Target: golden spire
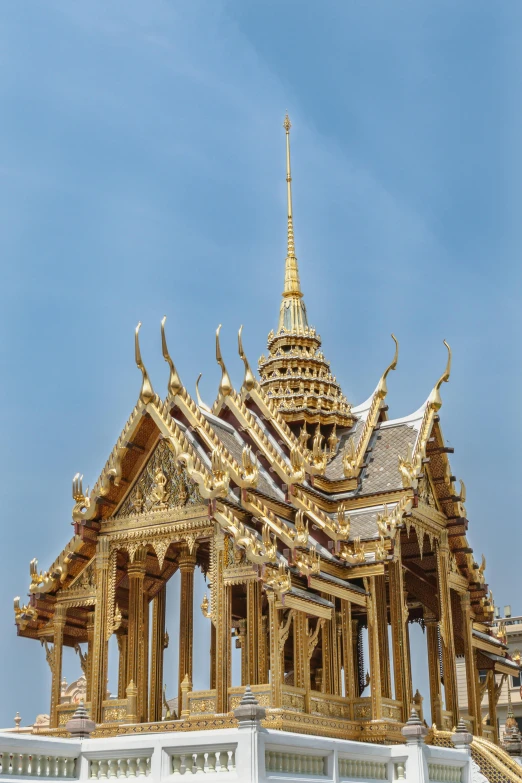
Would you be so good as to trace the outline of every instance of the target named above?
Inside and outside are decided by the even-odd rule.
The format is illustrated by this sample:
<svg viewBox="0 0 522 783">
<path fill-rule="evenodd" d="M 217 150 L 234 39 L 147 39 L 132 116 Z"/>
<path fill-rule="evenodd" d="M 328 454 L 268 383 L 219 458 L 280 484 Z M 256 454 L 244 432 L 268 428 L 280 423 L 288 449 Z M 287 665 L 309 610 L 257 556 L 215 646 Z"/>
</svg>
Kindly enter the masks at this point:
<svg viewBox="0 0 522 783">
<path fill-rule="evenodd" d="M 284 295 L 295 295 L 302 297 L 295 249 L 293 223 L 292 200 L 292 186 L 290 150 L 290 134 L 291 122 L 287 113 L 283 124 L 286 134 L 286 171 L 287 193 L 287 220 L 288 224 L 287 229 L 288 234 L 287 243 L 287 255 L 285 269 L 285 278 Z"/>
<path fill-rule="evenodd" d="M 283 328 L 289 331 L 298 331 L 308 327 L 306 308 L 301 300 L 303 295 L 301 291 L 297 259 L 295 252 L 292 200 L 292 186 L 290 148 L 290 133 L 291 123 L 287 113 L 283 125 L 286 135 L 286 171 L 287 193 L 287 254 L 285 264 L 285 274 L 283 300 L 281 307 L 278 331 Z"/>
</svg>

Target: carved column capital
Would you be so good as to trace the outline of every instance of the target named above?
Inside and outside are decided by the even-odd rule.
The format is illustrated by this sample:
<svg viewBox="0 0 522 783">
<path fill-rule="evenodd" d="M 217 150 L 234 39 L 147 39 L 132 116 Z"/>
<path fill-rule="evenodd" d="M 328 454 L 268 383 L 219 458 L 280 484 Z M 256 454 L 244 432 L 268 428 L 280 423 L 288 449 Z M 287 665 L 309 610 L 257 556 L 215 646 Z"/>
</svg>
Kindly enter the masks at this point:
<svg viewBox="0 0 522 783">
<path fill-rule="evenodd" d="M 53 626 L 55 630 L 59 627 L 63 628 L 65 626 L 66 620 L 67 609 L 66 605 L 62 604 L 56 604 L 53 619 Z"/>
<path fill-rule="evenodd" d="M 438 625 L 438 619 L 435 613 L 425 608 L 424 607 L 423 614 L 423 619 L 426 626 Z"/>
<path fill-rule="evenodd" d="M 96 565 L 97 569 L 103 569 L 108 568 L 109 564 L 110 545 L 108 537 L 100 537 L 97 539 L 96 554 Z"/>
<path fill-rule="evenodd" d="M 128 577 L 141 578 L 145 577 L 147 553 L 146 547 L 141 547 L 136 550 L 133 561 L 128 563 L 127 568 Z"/>
<path fill-rule="evenodd" d="M 178 563 L 180 571 L 192 571 L 195 569 L 197 560 L 196 558 L 197 546 L 198 546 L 196 542 L 195 541 L 192 547 L 192 552 L 187 545 L 183 547 L 180 554 Z"/>
</svg>

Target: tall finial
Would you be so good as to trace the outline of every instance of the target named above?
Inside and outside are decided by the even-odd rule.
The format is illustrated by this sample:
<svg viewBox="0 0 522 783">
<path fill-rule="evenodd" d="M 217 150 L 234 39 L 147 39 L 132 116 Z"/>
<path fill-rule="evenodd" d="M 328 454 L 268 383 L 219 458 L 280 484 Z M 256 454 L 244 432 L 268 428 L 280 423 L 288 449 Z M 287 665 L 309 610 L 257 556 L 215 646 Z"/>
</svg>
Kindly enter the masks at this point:
<svg viewBox="0 0 522 783">
<path fill-rule="evenodd" d="M 292 198 L 291 175 L 290 142 L 290 133 L 291 123 L 287 112 L 283 125 L 286 133 L 286 170 L 287 192 L 288 233 L 287 254 L 288 257 L 295 257 L 295 250 L 293 226 Z M 299 279 L 297 276 L 297 287 L 299 290 Z M 286 279 L 285 281 L 285 292 L 286 290 Z"/>
<path fill-rule="evenodd" d="M 145 404 L 147 404 L 153 400 L 155 396 L 148 374 L 142 360 L 139 342 L 139 331 L 142 325 L 139 321 L 135 331 L 135 360 L 137 367 L 142 371 L 142 386 L 140 392 L 140 400 Z"/>
<path fill-rule="evenodd" d="M 448 352 L 447 363 L 444 372 L 438 380 L 429 397 L 428 400 L 434 410 L 438 411 L 442 405 L 442 401 L 440 393 L 440 388 L 443 382 L 448 382 L 450 378 L 452 357 L 452 351 L 445 339 L 443 342 Z"/>
<path fill-rule="evenodd" d="M 219 388 L 219 394 L 224 397 L 228 395 L 232 392 L 233 388 L 221 354 L 220 343 L 219 337 L 221 328 L 221 323 L 216 330 L 216 359 L 222 370 L 222 376 Z"/>
<path fill-rule="evenodd" d="M 298 266 L 295 250 L 292 199 L 292 186 L 290 150 L 290 133 L 291 123 L 287 113 L 283 125 L 286 135 L 286 171 L 287 193 L 287 254 L 285 264 L 285 274 L 283 300 L 281 306 L 278 330 L 284 329 L 288 331 L 301 331 L 308 328 L 308 323 L 305 306 L 302 300 L 303 295 L 301 290 Z"/>
<path fill-rule="evenodd" d="M 170 397 L 174 397 L 181 391 L 183 387 L 177 371 L 171 358 L 168 350 L 165 331 L 166 316 L 164 316 L 161 322 L 161 327 L 162 349 L 164 359 L 168 363 L 170 370 L 168 385 L 168 393 Z"/>
<path fill-rule="evenodd" d="M 284 295 L 302 296 L 295 249 L 292 201 L 292 185 L 290 147 L 290 134 L 291 122 L 287 113 L 283 125 L 286 135 L 286 171 L 287 193 L 287 219 L 288 223 L 287 228 L 288 233 L 287 242 L 287 255 L 285 273 L 285 278 Z"/>
</svg>

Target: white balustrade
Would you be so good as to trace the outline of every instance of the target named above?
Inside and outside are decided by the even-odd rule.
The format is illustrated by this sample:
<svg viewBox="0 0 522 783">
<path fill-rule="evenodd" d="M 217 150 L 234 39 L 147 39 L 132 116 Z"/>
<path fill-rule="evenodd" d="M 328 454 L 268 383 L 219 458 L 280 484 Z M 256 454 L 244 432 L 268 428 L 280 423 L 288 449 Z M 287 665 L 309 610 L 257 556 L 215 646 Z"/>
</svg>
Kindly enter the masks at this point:
<svg viewBox="0 0 522 783">
<path fill-rule="evenodd" d="M 436 783 L 461 783 L 462 777 L 462 769 L 458 767 L 434 763 L 429 763 L 428 766 L 429 778 L 430 782 L 432 781 Z"/>
<path fill-rule="evenodd" d="M 281 772 L 325 776 L 325 755 L 314 755 L 296 752 L 293 753 L 282 750 L 267 750 L 265 752 L 265 766 L 267 772 Z"/>
<path fill-rule="evenodd" d="M 377 760 L 366 760 L 350 758 L 339 758 L 338 762 L 339 776 L 342 779 L 352 779 L 359 780 L 363 779 L 374 780 L 388 780 L 388 772 L 387 763 Z"/>
<path fill-rule="evenodd" d="M 472 783 L 470 757 L 465 750 L 423 745 L 397 745 L 389 746 L 318 737 L 268 729 L 261 730 L 254 725 L 246 728 L 213 730 L 203 729 L 188 733 L 179 731 L 134 733 L 80 740 L 0 732 L 0 783 L 20 783 L 41 777 L 52 783 L 64 783 L 68 780 L 75 780 L 79 783 L 117 783 L 117 779 L 148 778 L 149 783 L 173 783 L 181 776 L 188 776 L 196 782 L 206 775 L 213 775 L 224 783 L 271 783 L 275 781 L 293 783 L 334 783 L 375 783 L 379 781 L 415 783 Z"/>
<path fill-rule="evenodd" d="M 129 778 L 146 777 L 150 775 L 151 769 L 151 753 L 138 756 L 129 757 L 122 754 L 112 757 L 90 758 L 89 767 L 89 780 L 104 780 L 116 778 Z"/>
<path fill-rule="evenodd" d="M 65 779 L 75 777 L 77 758 L 34 753 L 22 753 L 5 751 L 0 753 L 0 775 L 14 777 L 41 777 Z"/>
<path fill-rule="evenodd" d="M 217 748 L 219 749 L 199 750 L 178 750 L 171 755 L 171 770 L 173 775 L 220 773 L 232 772 L 236 769 L 235 760 L 235 748 Z"/>
</svg>

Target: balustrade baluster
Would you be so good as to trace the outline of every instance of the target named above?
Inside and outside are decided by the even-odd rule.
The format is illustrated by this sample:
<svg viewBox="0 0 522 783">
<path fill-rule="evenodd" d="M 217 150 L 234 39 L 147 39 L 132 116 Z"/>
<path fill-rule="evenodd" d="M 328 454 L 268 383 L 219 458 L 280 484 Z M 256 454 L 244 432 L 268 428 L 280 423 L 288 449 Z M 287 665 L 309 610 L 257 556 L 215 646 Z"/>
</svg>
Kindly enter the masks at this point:
<svg viewBox="0 0 522 783">
<path fill-rule="evenodd" d="M 61 778 L 65 777 L 65 765 L 66 761 L 65 757 L 61 756 L 57 758 L 57 766 L 56 764 L 57 777 Z"/>
<path fill-rule="evenodd" d="M 30 758 L 28 754 L 21 754 L 20 759 L 20 774 L 25 776 L 29 774 L 29 766 Z"/>
<path fill-rule="evenodd" d="M 137 775 L 137 759 L 135 758 L 129 758 L 128 761 L 128 777 L 131 778 L 135 778 Z"/>
<path fill-rule="evenodd" d="M 228 754 L 229 759 L 228 766 L 229 771 L 234 770 L 235 770 L 236 766 L 235 759 L 235 752 L 234 750 L 230 750 L 229 749 Z"/>
<path fill-rule="evenodd" d="M 101 759 L 99 763 L 99 771 L 98 778 L 101 779 L 107 779 L 108 775 L 108 760 L 106 759 Z"/>
<path fill-rule="evenodd" d="M 181 760 L 180 756 L 176 755 L 172 755 L 172 774 L 178 775 L 182 773 L 180 773 Z"/>
<path fill-rule="evenodd" d="M 138 776 L 146 776 L 147 772 L 148 757 L 139 757 L 138 762 Z"/>
<path fill-rule="evenodd" d="M 98 779 L 99 771 L 99 761 L 93 758 L 90 762 L 90 778 L 93 779 Z"/>
<path fill-rule="evenodd" d="M 211 751 L 207 753 L 207 772 L 210 773 L 216 773 L 216 753 Z"/>
<path fill-rule="evenodd" d="M 65 776 L 70 778 L 74 776 L 76 763 L 76 759 L 72 758 L 73 757 L 69 757 L 66 759 L 65 770 Z"/>
<path fill-rule="evenodd" d="M 126 758 L 121 758 L 120 760 L 119 758 L 118 771 L 118 777 L 120 777 L 124 778 L 127 776 L 128 768 L 128 762 Z"/>
<path fill-rule="evenodd" d="M 118 759 L 110 759 L 109 764 L 108 777 L 111 778 L 117 778 Z"/>
</svg>

